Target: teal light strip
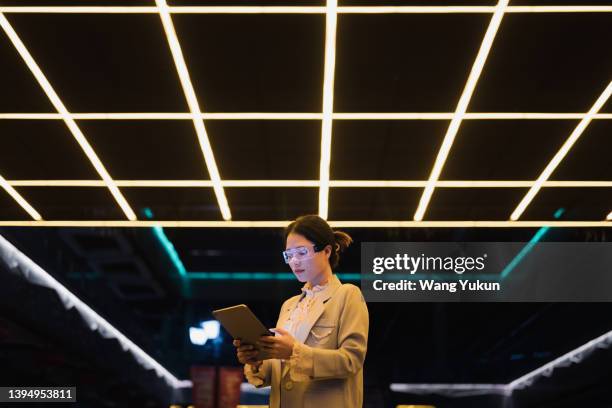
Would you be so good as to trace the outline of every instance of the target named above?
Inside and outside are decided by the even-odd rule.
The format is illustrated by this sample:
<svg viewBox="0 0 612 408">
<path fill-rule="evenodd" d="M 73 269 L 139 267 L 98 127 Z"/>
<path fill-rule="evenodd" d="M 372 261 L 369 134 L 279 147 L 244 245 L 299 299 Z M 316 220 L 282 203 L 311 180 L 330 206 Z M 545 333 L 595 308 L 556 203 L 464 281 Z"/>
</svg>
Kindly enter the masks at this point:
<svg viewBox="0 0 612 408">
<path fill-rule="evenodd" d="M 181 276 L 182 277 L 187 277 L 187 273 L 183 264 L 174 246 L 165 234 L 162 227 L 158 226 L 154 226 L 152 229 L 154 233 L 158 240 L 161 244 L 168 255 Z"/>
<path fill-rule="evenodd" d="M 153 226 L 152 230 L 179 273 L 181 277 L 190 280 L 294 280 L 296 279 L 293 273 L 251 272 L 187 272 L 173 244 L 166 236 L 162 227 L 158 226 Z M 336 275 L 343 281 L 359 281 L 361 276 L 359 273 L 341 273 Z M 141 211 L 147 219 L 153 219 L 153 211 L 149 208 L 145 208 Z"/>
<path fill-rule="evenodd" d="M 187 279 L 192 280 L 287 280 L 292 281 L 296 279 L 293 273 L 280 272 L 276 273 L 266 272 L 187 272 Z M 407 274 L 394 274 L 386 279 L 401 280 L 403 279 L 408 280 L 431 279 L 436 280 L 455 280 L 466 279 L 465 276 L 458 274 L 454 275 L 430 274 Z M 342 281 L 360 281 L 362 277 L 360 273 L 337 273 L 338 278 Z M 496 281 L 500 280 L 499 275 L 481 274 L 476 275 L 470 274 L 469 277 L 483 280 Z M 382 279 L 377 275 L 368 275 L 364 278 L 369 280 Z"/>
<path fill-rule="evenodd" d="M 550 228 L 549 226 L 541 227 L 531 239 L 512 260 L 512 261 L 508 263 L 501 273 L 500 276 L 502 280 L 506 278 L 518 265 L 528 254 L 533 248 L 542 238 L 546 234 Z M 559 208 L 554 214 L 554 218 L 557 219 L 561 217 L 565 210 L 563 208 Z"/>
<path fill-rule="evenodd" d="M 296 280 L 295 274 L 291 273 L 281 272 L 277 273 L 267 272 L 187 272 L 187 279 L 192 280 L 287 280 L 291 281 Z M 345 281 L 359 281 L 362 276 L 358 273 L 338 273 L 337 275 L 340 280 Z"/>
<path fill-rule="evenodd" d="M 187 272 L 172 242 L 168 239 L 161 226 L 153 226 L 152 229 L 154 235 L 162 246 L 173 264 L 182 278 L 187 278 Z M 144 208 L 143 211 L 144 214 L 147 219 L 153 219 L 153 214 L 150 208 Z"/>
<path fill-rule="evenodd" d="M 281 272 L 276 273 L 268 272 L 187 272 L 174 246 L 165 234 L 162 227 L 155 225 L 152 229 L 156 237 L 164 249 L 181 276 L 189 280 L 287 280 L 291 281 L 296 279 L 293 273 Z M 530 241 L 503 270 L 500 276 L 504 279 L 521 261 L 531 250 L 536 243 L 544 236 L 550 227 L 546 226 L 539 229 L 538 231 Z M 343 281 L 361 281 L 361 273 L 337 273 L 338 278 Z M 393 278 L 411 280 L 424 278 L 423 274 L 395 274 Z M 501 277 L 492 275 L 481 275 L 478 279 L 489 280 L 498 280 Z M 153 219 L 153 213 L 149 208 L 145 208 L 143 212 L 146 218 Z M 555 212 L 554 217 L 559 218 L 563 213 L 565 209 L 561 208 Z M 448 276 L 440 277 L 433 275 L 427 275 L 427 278 L 434 279 L 449 279 Z M 367 276 L 371 279 L 379 278 L 376 276 Z M 461 279 L 462 275 L 458 275 L 454 278 Z"/>
</svg>

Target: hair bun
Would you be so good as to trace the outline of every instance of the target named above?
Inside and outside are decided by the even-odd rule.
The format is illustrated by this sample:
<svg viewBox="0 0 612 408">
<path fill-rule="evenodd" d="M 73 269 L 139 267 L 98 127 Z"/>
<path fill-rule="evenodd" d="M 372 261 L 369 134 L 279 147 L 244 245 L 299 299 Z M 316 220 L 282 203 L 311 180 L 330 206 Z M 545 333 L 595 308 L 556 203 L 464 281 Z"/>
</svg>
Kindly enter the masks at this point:
<svg viewBox="0 0 612 408">
<path fill-rule="evenodd" d="M 334 235 L 336 243 L 336 252 L 340 253 L 341 252 L 345 250 L 353 241 L 351 237 L 346 233 L 342 231 L 334 231 Z"/>
</svg>

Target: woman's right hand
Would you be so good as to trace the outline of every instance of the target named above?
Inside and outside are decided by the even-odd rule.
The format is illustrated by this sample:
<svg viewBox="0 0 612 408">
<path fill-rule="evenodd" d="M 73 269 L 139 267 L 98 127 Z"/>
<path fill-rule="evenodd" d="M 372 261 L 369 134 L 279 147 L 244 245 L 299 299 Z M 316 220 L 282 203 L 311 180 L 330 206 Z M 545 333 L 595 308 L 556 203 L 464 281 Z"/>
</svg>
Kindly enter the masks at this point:
<svg viewBox="0 0 612 408">
<path fill-rule="evenodd" d="M 242 364 L 249 364 L 257 368 L 264 362 L 256 359 L 258 352 L 253 345 L 247 345 L 249 344 L 242 345 L 240 339 L 233 340 L 233 344 L 237 349 L 237 355 L 238 361 Z"/>
</svg>

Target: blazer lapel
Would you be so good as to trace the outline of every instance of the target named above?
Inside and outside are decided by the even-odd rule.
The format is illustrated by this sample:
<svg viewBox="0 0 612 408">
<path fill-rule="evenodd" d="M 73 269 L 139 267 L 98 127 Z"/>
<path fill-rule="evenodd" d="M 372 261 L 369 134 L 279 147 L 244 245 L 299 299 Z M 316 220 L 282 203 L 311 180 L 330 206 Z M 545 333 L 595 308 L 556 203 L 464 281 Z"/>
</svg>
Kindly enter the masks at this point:
<svg viewBox="0 0 612 408">
<path fill-rule="evenodd" d="M 301 298 L 302 297 L 297 297 L 295 301 L 292 301 L 284 307 L 279 316 L 276 327 L 284 327 L 288 320 L 290 316 L 292 311 Z"/>
</svg>

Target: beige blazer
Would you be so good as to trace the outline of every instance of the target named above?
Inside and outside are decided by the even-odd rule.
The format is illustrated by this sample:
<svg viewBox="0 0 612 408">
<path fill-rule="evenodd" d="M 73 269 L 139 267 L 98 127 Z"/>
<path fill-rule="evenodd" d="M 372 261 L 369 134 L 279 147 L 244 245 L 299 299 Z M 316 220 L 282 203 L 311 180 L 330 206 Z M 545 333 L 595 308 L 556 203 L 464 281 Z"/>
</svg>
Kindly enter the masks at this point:
<svg viewBox="0 0 612 408">
<path fill-rule="evenodd" d="M 330 286 L 323 297 L 316 300 L 295 338 L 307 346 L 308 354 L 312 356 L 313 370 L 308 381 L 293 381 L 285 363 L 285 369 L 281 373 L 281 361 L 277 359 L 265 360 L 256 376 L 264 381 L 258 387 L 271 386 L 270 408 L 355 408 L 362 407 L 363 397 L 363 366 L 366 354 L 369 323 L 368 309 L 359 288 L 351 284 L 342 284 L 334 274 Z M 304 294 L 300 294 L 285 301 L 281 308 L 277 327 L 283 327 L 295 306 Z"/>
</svg>

